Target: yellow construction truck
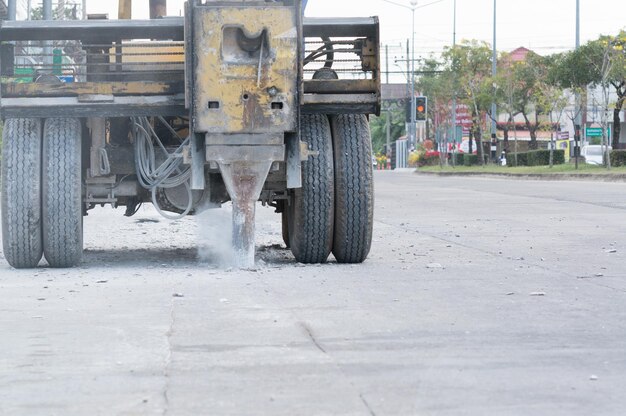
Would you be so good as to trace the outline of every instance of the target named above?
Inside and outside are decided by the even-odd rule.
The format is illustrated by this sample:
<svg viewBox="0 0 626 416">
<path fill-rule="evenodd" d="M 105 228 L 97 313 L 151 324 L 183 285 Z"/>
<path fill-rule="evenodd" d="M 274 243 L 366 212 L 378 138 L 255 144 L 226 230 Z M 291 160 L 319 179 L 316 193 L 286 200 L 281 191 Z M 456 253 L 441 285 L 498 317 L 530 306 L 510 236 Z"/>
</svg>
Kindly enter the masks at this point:
<svg viewBox="0 0 626 416">
<path fill-rule="evenodd" d="M 10 265 L 17 268 L 36 268 L 43 256 L 51 267 L 72 267 L 82 260 L 83 216 L 97 206 L 125 207 L 125 214 L 132 217 L 143 203 L 151 203 L 167 218 L 177 219 L 232 202 L 233 246 L 238 267 L 254 265 L 255 211 L 258 201 L 281 214 L 284 240 L 299 263 L 324 263 L 332 253 L 340 263 L 364 262 L 371 247 L 373 215 L 372 151 L 367 117 L 380 111 L 379 25 L 376 17 L 303 19 L 301 0 L 186 1 L 184 17 L 164 17 L 164 0 L 151 0 L 151 20 L 130 20 L 131 0 L 120 0 L 120 19 L 110 20 L 103 15 L 75 21 L 4 21 L 0 27 L 2 77 L 0 111 L 4 122 L 2 164 L 2 231 L 4 254 Z M 32 82 L 16 82 L 15 61 L 26 55 L 35 63 Z M 68 58 L 54 63 L 48 55 L 52 47 Z M 72 67 L 74 82 L 63 82 L 60 75 Z"/>
</svg>

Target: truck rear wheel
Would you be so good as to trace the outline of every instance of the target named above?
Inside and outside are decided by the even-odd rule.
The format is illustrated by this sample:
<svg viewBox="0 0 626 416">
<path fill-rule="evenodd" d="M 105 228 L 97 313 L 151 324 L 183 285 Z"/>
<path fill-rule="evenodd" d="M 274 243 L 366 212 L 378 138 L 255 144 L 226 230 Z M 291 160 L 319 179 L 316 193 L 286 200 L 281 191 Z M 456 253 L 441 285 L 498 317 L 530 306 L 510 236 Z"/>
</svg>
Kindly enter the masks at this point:
<svg viewBox="0 0 626 416">
<path fill-rule="evenodd" d="M 372 239 L 374 199 L 373 182 L 371 136 L 367 119 L 364 115 L 352 114 L 331 117 L 335 162 L 335 217 L 333 247 L 332 252 L 339 263 L 360 263 L 364 261 L 369 253 Z"/>
<path fill-rule="evenodd" d="M 2 235 L 4 255 L 10 265 L 16 268 L 33 268 L 37 266 L 42 256 L 41 191 L 41 121 L 37 119 L 7 119 L 3 129 L 2 176 Z"/>
<path fill-rule="evenodd" d="M 308 145 L 309 150 L 319 153 L 315 156 L 311 156 L 302 165 L 302 188 L 293 190 L 291 202 L 287 209 L 288 215 L 290 247 L 297 261 L 303 263 L 322 263 L 326 261 L 332 249 L 334 206 L 334 179 L 332 138 L 328 118 L 323 115 L 303 115 L 301 121 L 301 137 Z"/>
<path fill-rule="evenodd" d="M 50 266 L 59 268 L 76 266 L 82 258 L 83 241 L 82 226 L 81 142 L 81 124 L 78 118 L 52 118 L 46 120 L 44 129 L 42 178 L 43 182 L 42 204 L 43 210 L 43 231 L 44 255 Z"/>
</svg>

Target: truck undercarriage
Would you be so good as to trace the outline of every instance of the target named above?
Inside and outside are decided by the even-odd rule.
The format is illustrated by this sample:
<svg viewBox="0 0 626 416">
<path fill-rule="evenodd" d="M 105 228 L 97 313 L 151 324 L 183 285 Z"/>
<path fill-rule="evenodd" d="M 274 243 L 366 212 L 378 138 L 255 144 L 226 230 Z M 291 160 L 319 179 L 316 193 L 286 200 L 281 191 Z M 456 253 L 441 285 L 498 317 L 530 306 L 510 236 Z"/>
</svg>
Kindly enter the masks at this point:
<svg viewBox="0 0 626 416">
<path fill-rule="evenodd" d="M 237 265 L 244 268 L 254 264 L 254 214 L 257 201 L 275 208 L 282 218 L 284 240 L 300 263 L 325 262 L 331 252 L 339 262 L 363 262 L 371 246 L 373 206 L 371 147 L 367 115 L 380 112 L 379 41 L 377 18 L 302 19 L 300 1 L 192 1 L 186 2 L 185 17 L 148 20 L 19 21 L 3 22 L 0 28 L 2 77 L 0 111 L 3 118 L 2 209 L 4 255 L 12 266 L 19 268 L 36 267 L 43 255 L 52 267 L 70 267 L 79 263 L 82 251 L 82 216 L 99 204 L 126 208 L 126 216 L 134 215 L 142 203 L 152 203 L 166 218 L 176 218 L 233 202 L 233 238 Z M 20 56 L 31 57 L 32 82 L 23 82 L 24 74 L 15 63 Z M 72 73 L 71 82 L 63 82 L 67 73 Z"/>
</svg>

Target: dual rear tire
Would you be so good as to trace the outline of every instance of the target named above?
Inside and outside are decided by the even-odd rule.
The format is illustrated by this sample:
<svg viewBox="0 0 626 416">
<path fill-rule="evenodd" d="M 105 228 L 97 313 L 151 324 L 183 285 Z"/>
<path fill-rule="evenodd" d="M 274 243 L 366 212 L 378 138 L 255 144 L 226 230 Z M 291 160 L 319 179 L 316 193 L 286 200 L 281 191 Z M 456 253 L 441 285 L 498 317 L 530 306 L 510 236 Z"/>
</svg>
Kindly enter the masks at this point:
<svg viewBox="0 0 626 416">
<path fill-rule="evenodd" d="M 66 118 L 56 118 L 43 121 L 39 119 L 7 119 L 3 133 L 2 196 L 3 248 L 5 257 L 10 265 L 16 268 L 36 268 L 43 255 L 51 267 L 71 267 L 77 265 L 82 257 L 82 195 L 81 172 L 81 124 L 78 119 Z"/>
<path fill-rule="evenodd" d="M 301 121 L 301 139 L 307 143 L 310 151 L 319 153 L 304 162 L 302 173 L 302 188 L 293 190 L 283 221 L 287 220 L 288 232 L 283 234 L 297 261 L 304 263 L 324 263 L 332 252 L 338 263 L 361 263 L 366 259 L 371 247 L 374 203 L 371 142 L 369 126 L 366 117 L 362 115 L 343 115 L 328 117 L 324 115 L 303 115 Z"/>
<path fill-rule="evenodd" d="M 36 268 L 43 255 L 51 267 L 73 267 L 81 261 L 83 246 L 82 233 L 81 122 L 74 118 L 55 118 L 44 121 L 37 119 L 7 119 L 3 134 L 2 193 L 2 218 L 4 255 L 10 265 L 16 268 Z M 324 263 L 332 252 L 339 263 L 361 263 L 366 259 L 371 246 L 374 202 L 371 157 L 371 141 L 367 119 L 361 115 L 343 115 L 328 117 L 324 115 L 304 115 L 301 124 L 301 137 L 316 155 L 309 158 L 303 165 L 303 187 L 292 192 L 290 203 L 285 209 L 283 234 L 297 261 L 304 263 Z"/>
<path fill-rule="evenodd" d="M 345 114 L 331 117 L 334 150 L 335 168 L 335 224 L 333 246 L 333 254 L 339 263 L 362 263 L 368 256 L 372 242 L 374 199 L 371 137 L 368 120 L 364 115 Z"/>
<path fill-rule="evenodd" d="M 287 216 L 289 245 L 296 260 L 302 263 L 321 263 L 326 261 L 332 249 L 334 224 L 334 180 L 333 147 L 330 124 L 328 118 L 324 115 L 304 115 L 301 120 L 301 140 L 307 143 L 309 150 L 318 154 L 310 158 L 302 164 L 302 187 L 292 191 L 290 203 L 287 207 Z"/>
<path fill-rule="evenodd" d="M 32 268 L 37 266 L 43 254 L 43 245 L 41 203 L 41 180 L 42 124 L 40 119 L 7 119 L 3 129 L 2 174 L 2 198 L 1 202 L 2 218 L 2 235 L 4 256 L 10 265 L 16 268 Z"/>
<path fill-rule="evenodd" d="M 72 267 L 78 264 L 82 260 L 83 243 L 82 220 L 81 142 L 82 130 L 80 120 L 73 118 L 55 118 L 46 120 L 43 138 L 42 188 L 43 232 L 43 247 L 44 255 L 50 266 L 59 268 Z"/>
</svg>

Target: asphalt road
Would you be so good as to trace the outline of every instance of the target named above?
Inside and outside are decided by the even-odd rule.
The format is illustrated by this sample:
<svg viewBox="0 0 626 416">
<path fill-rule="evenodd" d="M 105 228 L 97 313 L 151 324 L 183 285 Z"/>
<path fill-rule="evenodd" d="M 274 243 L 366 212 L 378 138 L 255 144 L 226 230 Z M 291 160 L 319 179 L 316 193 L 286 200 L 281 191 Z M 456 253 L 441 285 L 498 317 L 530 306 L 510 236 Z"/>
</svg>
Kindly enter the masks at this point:
<svg viewBox="0 0 626 416">
<path fill-rule="evenodd" d="M 219 265 L 223 234 L 218 225 L 228 222 L 228 213 L 221 210 L 208 219 L 168 222 L 146 207 L 134 218 L 123 218 L 123 211 L 103 208 L 91 212 L 85 220 L 85 262 L 76 269 L 16 271 L 0 256 L 0 415 L 613 415 L 626 415 L 626 183 L 547 182 L 476 178 L 444 178 L 397 172 L 376 172 L 375 240 L 369 259 L 361 265 L 300 266 L 281 245 L 279 217 L 266 208 L 258 208 L 258 267 L 241 272 Z"/>
</svg>

